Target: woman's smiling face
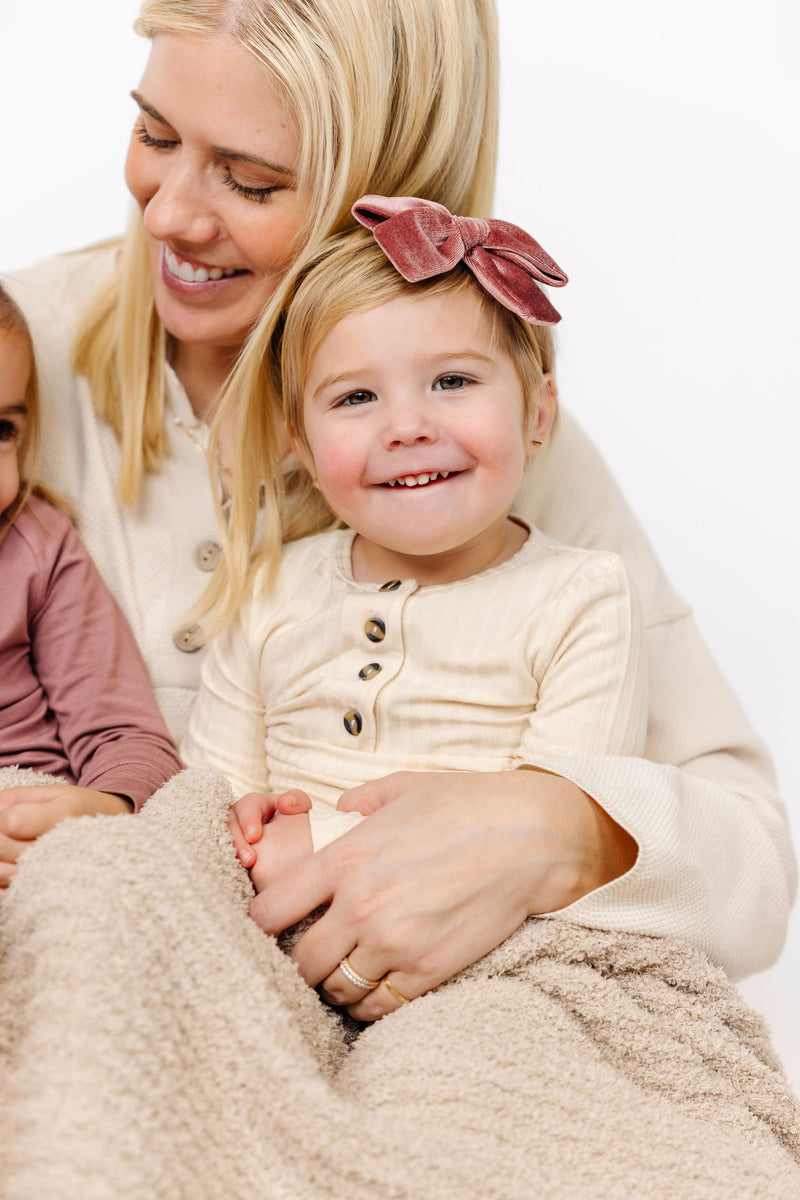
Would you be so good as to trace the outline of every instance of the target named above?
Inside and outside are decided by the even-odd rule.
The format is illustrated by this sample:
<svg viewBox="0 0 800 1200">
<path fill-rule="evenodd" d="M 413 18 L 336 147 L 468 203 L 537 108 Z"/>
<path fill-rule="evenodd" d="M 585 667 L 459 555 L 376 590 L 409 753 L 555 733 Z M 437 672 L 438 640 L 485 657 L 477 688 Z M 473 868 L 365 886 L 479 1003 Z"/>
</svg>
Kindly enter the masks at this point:
<svg viewBox="0 0 800 1200">
<path fill-rule="evenodd" d="M 256 58 L 232 39 L 160 34 L 154 38 L 147 66 L 134 97 L 140 107 L 126 161 L 126 181 L 141 210 L 149 251 L 157 311 L 169 333 L 180 342 L 237 350 L 291 261 L 307 208 L 295 189 L 299 142 L 290 111 L 277 91 L 273 90 Z"/>
</svg>

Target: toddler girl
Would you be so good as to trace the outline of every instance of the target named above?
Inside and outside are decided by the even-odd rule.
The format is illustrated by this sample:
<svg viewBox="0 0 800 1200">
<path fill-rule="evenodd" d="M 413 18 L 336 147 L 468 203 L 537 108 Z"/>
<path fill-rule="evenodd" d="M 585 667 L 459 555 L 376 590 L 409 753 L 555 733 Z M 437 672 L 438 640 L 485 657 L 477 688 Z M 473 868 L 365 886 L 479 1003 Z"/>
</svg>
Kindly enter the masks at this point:
<svg viewBox="0 0 800 1200">
<path fill-rule="evenodd" d="M 235 844 L 258 890 L 301 855 L 326 844 L 361 819 L 357 784 L 400 770 L 506 770 L 575 754 L 639 755 L 643 751 L 647 708 L 641 625 L 636 601 L 619 556 L 556 544 L 511 513 L 524 470 L 549 436 L 556 414 L 551 325 L 560 319 L 539 286 L 567 279 L 532 238 L 508 223 L 454 217 L 442 206 L 421 200 L 365 197 L 352 211 L 373 233 L 334 241 L 297 283 L 278 344 L 286 420 L 303 472 L 289 499 L 306 512 L 318 490 L 341 526 L 292 542 L 283 551 L 279 569 L 256 577 L 252 598 L 211 649 L 183 753 L 188 762 L 215 766 L 228 775 L 237 792 L 270 792 L 238 801 L 230 821 Z"/>
<path fill-rule="evenodd" d="M 144 664 L 129 628 L 69 521 L 34 483 L 39 423 L 35 370 L 29 332 L 19 309 L 0 287 L 0 689 L 0 766 L 16 765 L 62 777 L 66 784 L 10 788 L 0 791 L 0 831 L 4 852 L 0 868 L 0 886 L 6 886 L 26 845 L 68 815 L 135 810 L 182 765 L 156 705 Z"/>
</svg>

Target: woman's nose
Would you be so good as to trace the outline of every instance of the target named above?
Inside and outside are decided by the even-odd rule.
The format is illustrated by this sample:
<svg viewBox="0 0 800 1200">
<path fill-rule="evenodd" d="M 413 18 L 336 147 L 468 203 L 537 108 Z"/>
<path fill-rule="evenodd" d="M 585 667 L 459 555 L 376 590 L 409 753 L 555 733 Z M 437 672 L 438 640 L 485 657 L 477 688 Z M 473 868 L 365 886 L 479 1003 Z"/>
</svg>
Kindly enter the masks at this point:
<svg viewBox="0 0 800 1200">
<path fill-rule="evenodd" d="M 206 245 L 218 235 L 219 223 L 208 200 L 202 176 L 187 162 L 177 156 L 174 161 L 166 165 L 155 189 L 144 207 L 143 220 L 148 234 L 158 240 L 164 241 L 173 240 Z"/>
</svg>

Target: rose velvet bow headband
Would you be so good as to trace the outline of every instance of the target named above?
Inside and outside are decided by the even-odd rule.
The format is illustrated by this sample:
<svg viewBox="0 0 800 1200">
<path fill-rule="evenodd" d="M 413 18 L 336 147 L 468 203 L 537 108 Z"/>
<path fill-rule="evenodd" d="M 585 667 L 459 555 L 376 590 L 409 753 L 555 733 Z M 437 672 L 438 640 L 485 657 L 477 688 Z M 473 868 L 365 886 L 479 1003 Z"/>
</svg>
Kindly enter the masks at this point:
<svg viewBox="0 0 800 1200">
<path fill-rule="evenodd" d="M 350 210 L 357 221 L 369 229 L 386 255 L 403 278 L 410 282 L 417 282 L 446 273 L 462 260 L 485 290 L 505 307 L 530 323 L 548 325 L 558 323 L 561 318 L 538 284 L 560 287 L 567 283 L 567 276 L 534 239 L 518 227 L 506 221 L 455 216 L 440 204 L 413 197 L 388 197 L 368 195 L 361 198 Z"/>
</svg>

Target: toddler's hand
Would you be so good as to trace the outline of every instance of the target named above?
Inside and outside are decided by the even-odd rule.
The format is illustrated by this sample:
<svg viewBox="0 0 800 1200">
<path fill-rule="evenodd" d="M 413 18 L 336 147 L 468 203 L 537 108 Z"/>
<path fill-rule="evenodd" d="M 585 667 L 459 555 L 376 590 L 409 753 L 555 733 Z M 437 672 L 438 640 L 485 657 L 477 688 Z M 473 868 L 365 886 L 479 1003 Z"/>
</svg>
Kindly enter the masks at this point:
<svg viewBox="0 0 800 1200">
<path fill-rule="evenodd" d="M 131 805 L 120 796 L 67 784 L 22 786 L 0 790 L 0 888 L 7 887 L 17 868 L 16 864 L 23 851 L 39 837 L 68 817 L 87 815 L 131 813 Z"/>
<path fill-rule="evenodd" d="M 299 811 L 289 814 L 279 809 L 263 830 L 262 836 L 254 848 L 256 860 L 250 870 L 250 876 L 257 894 L 276 880 L 285 872 L 297 867 L 313 854 L 313 842 L 308 811 Z"/>
<path fill-rule="evenodd" d="M 277 813 L 288 815 L 307 813 L 311 810 L 310 798 L 297 788 L 283 793 L 247 793 L 234 804 L 229 812 L 228 827 L 237 855 L 243 866 L 249 869 L 255 864 L 257 855 L 252 846 L 261 840 L 265 827 Z"/>
</svg>

